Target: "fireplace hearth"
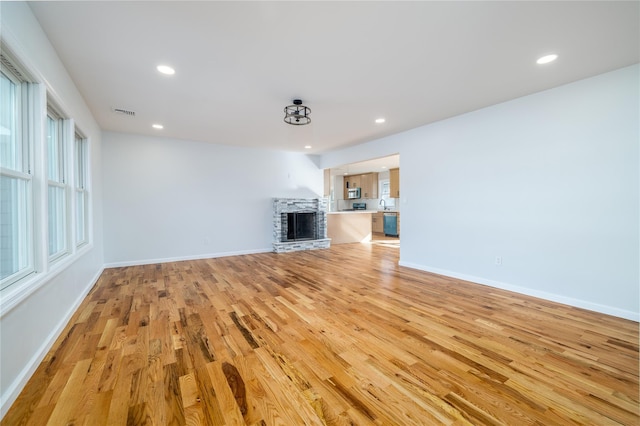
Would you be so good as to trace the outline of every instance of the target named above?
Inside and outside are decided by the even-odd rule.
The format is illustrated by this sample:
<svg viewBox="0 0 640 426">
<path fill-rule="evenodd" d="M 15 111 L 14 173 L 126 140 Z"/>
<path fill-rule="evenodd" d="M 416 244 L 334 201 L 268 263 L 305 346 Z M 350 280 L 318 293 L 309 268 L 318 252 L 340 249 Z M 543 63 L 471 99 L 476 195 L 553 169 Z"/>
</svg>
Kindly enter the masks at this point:
<svg viewBox="0 0 640 426">
<path fill-rule="evenodd" d="M 274 198 L 273 203 L 273 217 L 274 221 L 273 230 L 274 243 L 273 243 L 274 251 L 278 253 L 285 252 L 326 248 L 330 247 L 330 240 L 326 236 L 326 210 L 327 202 L 325 198 L 313 199 Z"/>
</svg>

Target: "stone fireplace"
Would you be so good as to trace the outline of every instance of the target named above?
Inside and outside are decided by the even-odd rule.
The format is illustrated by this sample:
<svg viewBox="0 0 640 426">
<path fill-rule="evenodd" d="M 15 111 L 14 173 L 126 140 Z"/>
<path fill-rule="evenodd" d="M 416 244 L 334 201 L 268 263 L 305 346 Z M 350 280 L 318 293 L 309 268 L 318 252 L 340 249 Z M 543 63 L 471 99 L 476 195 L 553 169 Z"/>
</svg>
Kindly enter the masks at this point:
<svg viewBox="0 0 640 426">
<path fill-rule="evenodd" d="M 273 248 L 276 253 L 327 248 L 330 246 L 330 240 L 327 236 L 326 225 L 326 216 L 327 202 L 326 198 L 309 199 L 293 198 L 273 198 Z"/>
</svg>

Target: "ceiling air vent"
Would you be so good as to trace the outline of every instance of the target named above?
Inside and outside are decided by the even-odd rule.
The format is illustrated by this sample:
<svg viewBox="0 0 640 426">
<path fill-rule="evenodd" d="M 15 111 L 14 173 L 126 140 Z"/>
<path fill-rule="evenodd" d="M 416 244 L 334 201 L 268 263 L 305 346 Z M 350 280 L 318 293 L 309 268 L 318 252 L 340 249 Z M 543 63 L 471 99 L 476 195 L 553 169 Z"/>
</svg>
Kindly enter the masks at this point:
<svg viewBox="0 0 640 426">
<path fill-rule="evenodd" d="M 112 107 L 112 112 L 119 115 L 123 115 L 131 117 L 135 117 L 136 114 L 135 111 L 129 110 L 128 109 Z"/>
</svg>

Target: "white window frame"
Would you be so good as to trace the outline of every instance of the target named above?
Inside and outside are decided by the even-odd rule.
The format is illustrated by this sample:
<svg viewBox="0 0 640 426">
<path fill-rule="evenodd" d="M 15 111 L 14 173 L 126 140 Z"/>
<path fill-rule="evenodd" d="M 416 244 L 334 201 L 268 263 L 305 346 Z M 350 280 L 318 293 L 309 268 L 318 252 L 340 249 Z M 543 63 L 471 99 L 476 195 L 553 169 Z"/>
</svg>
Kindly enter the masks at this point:
<svg viewBox="0 0 640 426">
<path fill-rule="evenodd" d="M 49 186 L 47 156 L 47 114 L 49 105 L 58 112 L 60 117 L 69 117 L 65 99 L 59 98 L 42 73 L 28 61 L 28 57 L 14 39 L 7 40 L 0 32 L 0 62 L 18 77 L 13 80 L 21 82 L 21 119 L 22 139 L 25 149 L 23 160 L 27 166 L 22 170 L 12 170 L 14 163 L 5 163 L 10 167 L 0 169 L 1 176 L 24 178 L 29 187 L 24 205 L 28 213 L 26 247 L 29 267 L 0 279 L 0 318 L 7 314 L 33 293 L 70 266 L 80 256 L 93 248 L 93 230 L 91 190 L 91 139 L 86 137 L 86 174 L 85 189 L 87 195 L 86 228 L 85 240 L 80 246 L 76 245 L 76 217 L 74 149 L 74 136 L 76 132 L 83 133 L 76 129 L 74 121 L 70 118 L 63 120 L 64 137 L 67 142 L 65 146 L 64 169 L 65 183 L 67 187 L 65 199 L 66 253 L 51 260 L 48 255 L 48 194 Z M 20 203 L 6 205 L 7 223 L 13 224 L 11 215 L 18 211 Z M 15 183 L 9 180 L 6 184 L 9 192 Z M 13 273 L 12 264 L 3 273 Z M 12 239 L 12 231 L 2 235 Z M 13 244 L 7 244 L 7 248 L 12 248 Z"/>
<path fill-rule="evenodd" d="M 51 103 L 48 103 L 47 110 L 47 139 L 49 136 L 49 119 L 53 120 L 56 124 L 56 147 L 58 151 L 57 162 L 54 166 L 57 170 L 56 176 L 50 176 L 50 167 L 51 165 L 48 139 L 45 147 L 47 170 L 46 169 L 47 185 L 47 255 L 49 263 L 53 263 L 70 254 L 71 250 L 70 238 L 71 228 L 70 190 L 68 161 L 69 157 L 69 147 L 71 146 L 72 124 L 71 120 L 65 119 Z M 57 212 L 60 219 L 55 225 L 57 229 L 55 234 L 57 238 L 61 238 L 62 245 L 59 250 L 52 253 L 51 240 L 52 232 L 50 219 L 51 217 L 51 200 L 49 197 L 51 188 L 56 188 L 61 191 L 62 197 L 61 203 Z"/>
<path fill-rule="evenodd" d="M 6 288 L 30 275 L 35 272 L 34 227 L 33 176 L 33 162 L 34 128 L 37 124 L 32 121 L 39 103 L 33 101 L 36 99 L 37 85 L 30 84 L 8 58 L 2 55 L 0 62 L 0 69 L 5 77 L 15 84 L 16 90 L 16 137 L 19 141 L 18 145 L 20 152 L 18 169 L 0 167 L 0 176 L 21 181 L 24 186 L 24 199 L 20 201 L 21 206 L 17 212 L 17 216 L 23 216 L 24 221 L 19 221 L 19 228 L 18 235 L 24 235 L 24 241 L 20 242 L 19 256 L 23 256 L 24 266 L 13 273 L 0 280 L 0 289 Z"/>
<path fill-rule="evenodd" d="M 74 134 L 74 182 L 75 196 L 73 200 L 74 206 L 74 218 L 75 244 L 77 249 L 89 243 L 89 186 L 88 182 L 89 174 L 89 153 L 88 151 L 89 145 L 88 141 L 77 128 Z M 83 202 L 83 215 L 78 215 L 78 198 L 82 198 Z M 82 233 L 78 231 L 81 227 Z"/>
</svg>

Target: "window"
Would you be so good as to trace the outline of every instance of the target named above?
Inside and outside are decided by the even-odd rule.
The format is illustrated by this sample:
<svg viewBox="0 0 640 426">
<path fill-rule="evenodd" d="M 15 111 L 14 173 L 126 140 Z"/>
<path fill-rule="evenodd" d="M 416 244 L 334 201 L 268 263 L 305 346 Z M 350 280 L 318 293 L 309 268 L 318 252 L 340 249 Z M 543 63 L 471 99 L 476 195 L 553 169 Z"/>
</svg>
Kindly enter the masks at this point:
<svg viewBox="0 0 640 426">
<path fill-rule="evenodd" d="M 22 80 L 19 72 L 11 67 L 9 62 L 2 56 L 2 65 L 0 65 L 0 279 L 1 289 L 34 271 L 32 232 L 33 227 L 32 178 L 30 163 L 30 149 L 28 124 L 29 92 L 29 84 Z"/>
<path fill-rule="evenodd" d="M 66 267 L 63 259 L 70 259 L 81 246 L 89 244 L 91 235 L 89 218 L 90 192 L 88 140 L 76 129 L 72 119 L 65 117 L 63 109 L 64 100 L 48 94 L 45 84 L 35 83 L 34 72 L 28 73 L 6 50 L 0 53 L 0 288 L 3 292 L 3 303 L 8 300 L 18 300 L 47 279 L 53 267 Z"/>
<path fill-rule="evenodd" d="M 390 179 L 380 179 L 380 189 L 379 191 L 380 197 L 384 202 L 385 207 L 395 207 L 395 199 L 390 197 Z"/>
<path fill-rule="evenodd" d="M 76 205 L 76 213 L 75 217 L 76 223 L 76 246 L 80 246 L 88 242 L 88 197 L 87 172 L 88 166 L 87 140 L 83 138 L 80 134 L 76 133 L 74 146 L 75 158 L 75 183 Z"/>
<path fill-rule="evenodd" d="M 68 185 L 66 181 L 66 152 L 65 135 L 63 130 L 64 120 L 54 111 L 49 109 L 47 116 L 47 151 L 48 203 L 48 253 L 50 261 L 55 260 L 68 252 L 67 235 L 67 193 Z"/>
</svg>

